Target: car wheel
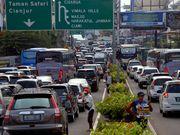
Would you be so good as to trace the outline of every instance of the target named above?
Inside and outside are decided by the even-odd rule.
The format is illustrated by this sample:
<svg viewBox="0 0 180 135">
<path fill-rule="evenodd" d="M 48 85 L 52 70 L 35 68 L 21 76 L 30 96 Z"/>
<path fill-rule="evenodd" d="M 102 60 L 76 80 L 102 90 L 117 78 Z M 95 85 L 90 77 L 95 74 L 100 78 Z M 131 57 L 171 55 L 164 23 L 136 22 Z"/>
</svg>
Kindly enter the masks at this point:
<svg viewBox="0 0 180 135">
<path fill-rule="evenodd" d="M 139 83 L 138 85 L 140 89 L 143 89 L 143 85 Z"/>
<path fill-rule="evenodd" d="M 75 120 L 75 116 L 73 115 L 72 115 L 68 116 L 69 123 L 70 122 L 74 122 Z"/>
<path fill-rule="evenodd" d="M 75 117 L 78 118 L 79 116 L 79 108 L 78 108 L 75 114 Z"/>
<path fill-rule="evenodd" d="M 169 115 L 169 113 L 167 112 L 162 112 L 162 116 L 164 117 L 168 117 Z"/>
</svg>

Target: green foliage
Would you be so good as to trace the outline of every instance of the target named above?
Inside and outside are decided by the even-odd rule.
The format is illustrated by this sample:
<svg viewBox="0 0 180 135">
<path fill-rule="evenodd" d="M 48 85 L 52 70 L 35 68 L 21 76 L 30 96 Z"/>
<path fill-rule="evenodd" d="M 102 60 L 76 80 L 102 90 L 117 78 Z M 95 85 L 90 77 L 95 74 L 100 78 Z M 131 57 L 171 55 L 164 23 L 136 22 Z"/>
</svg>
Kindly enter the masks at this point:
<svg viewBox="0 0 180 135">
<path fill-rule="evenodd" d="M 150 131 L 146 129 L 145 131 L 138 123 L 134 122 L 130 123 L 120 122 L 121 123 L 115 122 L 103 122 L 98 125 L 98 129 L 96 131 L 92 132 L 92 135 L 153 135 Z"/>
<path fill-rule="evenodd" d="M 116 92 L 120 93 L 124 93 L 128 94 L 129 92 L 124 83 L 113 83 L 115 84 L 111 84 L 108 88 L 111 94 L 112 93 Z"/>
<path fill-rule="evenodd" d="M 24 32 L 18 31 L 12 31 L 14 32 L 6 31 L 8 32 L 3 32 L 1 36 L 0 34 L 0 45 L 1 43 L 0 50 L 0 55 L 3 56 L 18 55 L 20 54 L 22 50 L 29 48 L 36 47 L 56 47 L 57 37 L 57 32 L 53 31 L 22 31 Z M 62 37 L 58 37 L 61 38 L 58 40 L 62 39 Z M 63 44 L 62 41 L 61 43 Z"/>
<path fill-rule="evenodd" d="M 116 79 L 117 81 L 117 76 L 118 74 L 117 69 L 117 65 L 111 65 L 110 68 L 110 75 L 112 76 L 112 80 L 113 82 L 117 82 Z M 126 78 L 125 74 L 121 71 L 119 73 L 120 82 L 124 82 L 125 83 Z"/>
<path fill-rule="evenodd" d="M 126 112 L 127 111 L 125 111 L 129 103 L 133 101 L 134 100 L 134 96 L 133 96 L 129 94 L 125 94 L 117 93 L 118 92 L 114 93 L 109 97 L 108 97 L 102 102 L 100 102 L 96 103 L 96 107 L 97 111 L 101 113 L 103 115 L 108 115 L 108 116 L 110 119 L 119 120 L 123 119 L 124 115 L 125 117 Z"/>
</svg>

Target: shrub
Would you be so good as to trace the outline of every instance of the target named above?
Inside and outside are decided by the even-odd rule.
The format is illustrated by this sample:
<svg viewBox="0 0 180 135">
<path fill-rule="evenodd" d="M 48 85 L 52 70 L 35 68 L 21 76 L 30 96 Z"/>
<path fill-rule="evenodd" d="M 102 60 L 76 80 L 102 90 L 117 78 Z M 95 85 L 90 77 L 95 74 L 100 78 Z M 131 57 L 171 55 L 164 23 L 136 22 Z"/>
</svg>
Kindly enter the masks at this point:
<svg viewBox="0 0 180 135">
<path fill-rule="evenodd" d="M 138 123 L 134 122 L 130 123 L 120 122 L 121 123 L 115 122 L 104 122 L 99 124 L 97 130 L 94 132 L 92 132 L 92 135 L 153 135 L 150 131 L 146 129 L 145 131 Z"/>
<path fill-rule="evenodd" d="M 129 93 L 129 92 L 124 83 L 113 83 L 115 84 L 111 84 L 108 88 L 111 94 L 115 92 L 121 93 L 125 93 L 125 94 Z"/>
<path fill-rule="evenodd" d="M 118 76 L 117 69 L 117 65 L 111 65 L 110 70 L 110 74 L 112 77 L 112 82 L 116 83 L 117 81 L 117 74 Z M 125 83 L 126 78 L 125 74 L 121 71 L 119 73 L 119 78 L 120 80 L 118 81 L 123 82 Z"/>
<path fill-rule="evenodd" d="M 125 111 L 129 103 L 133 101 L 134 99 L 134 97 L 132 95 L 128 94 L 123 94 L 115 92 L 111 96 L 106 98 L 103 102 L 100 102 L 96 103 L 96 107 L 97 111 L 101 113 L 103 115 L 107 116 L 111 119 L 116 120 L 121 120 L 125 117 L 126 113 L 126 111 Z"/>
</svg>

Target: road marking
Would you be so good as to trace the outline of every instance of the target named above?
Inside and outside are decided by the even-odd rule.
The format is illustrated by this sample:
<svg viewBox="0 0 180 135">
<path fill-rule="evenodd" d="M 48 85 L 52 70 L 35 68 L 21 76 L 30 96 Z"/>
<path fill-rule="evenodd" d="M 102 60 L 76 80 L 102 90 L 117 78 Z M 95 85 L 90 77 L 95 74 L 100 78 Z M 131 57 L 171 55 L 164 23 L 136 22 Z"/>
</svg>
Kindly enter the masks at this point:
<svg viewBox="0 0 180 135">
<path fill-rule="evenodd" d="M 156 132 L 149 120 L 148 121 L 148 126 L 153 134 L 156 135 L 158 134 Z M 134 94 L 131 88 L 127 79 L 126 78 L 126 83 L 129 89 L 131 94 L 134 96 Z"/>
<path fill-rule="evenodd" d="M 93 130 L 95 131 L 97 127 L 101 114 L 99 112 L 96 118 L 95 122 L 93 126 Z M 104 90 L 104 92 L 102 97 L 102 101 L 104 101 L 107 89 L 106 87 Z"/>
</svg>

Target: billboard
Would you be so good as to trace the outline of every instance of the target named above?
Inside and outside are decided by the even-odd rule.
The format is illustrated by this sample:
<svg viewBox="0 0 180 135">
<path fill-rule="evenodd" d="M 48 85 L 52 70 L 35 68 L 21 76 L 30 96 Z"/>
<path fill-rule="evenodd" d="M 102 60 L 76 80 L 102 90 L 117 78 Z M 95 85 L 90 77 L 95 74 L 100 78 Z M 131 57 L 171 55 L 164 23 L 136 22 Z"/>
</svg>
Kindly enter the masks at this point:
<svg viewBox="0 0 180 135">
<path fill-rule="evenodd" d="M 120 14 L 120 27 L 123 28 L 133 28 L 137 29 L 135 28 L 146 29 L 151 29 L 164 28 L 165 26 L 165 13 L 161 12 L 123 12 L 121 13 Z"/>
<path fill-rule="evenodd" d="M 167 27 L 170 27 L 172 29 L 180 29 L 180 11 L 170 11 L 165 14 L 167 14 L 166 17 L 167 23 Z"/>
</svg>

